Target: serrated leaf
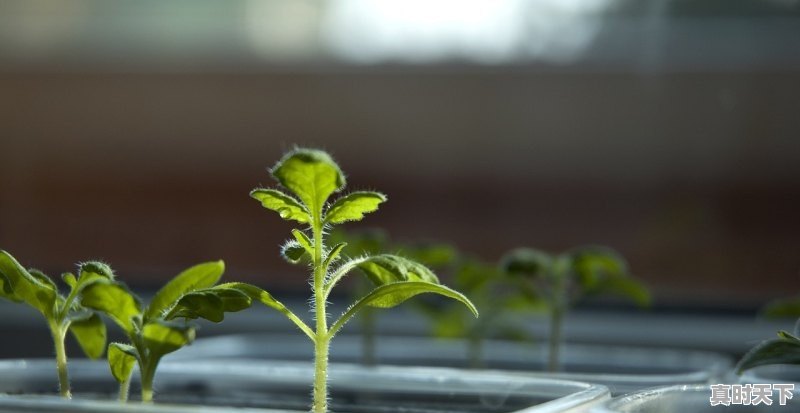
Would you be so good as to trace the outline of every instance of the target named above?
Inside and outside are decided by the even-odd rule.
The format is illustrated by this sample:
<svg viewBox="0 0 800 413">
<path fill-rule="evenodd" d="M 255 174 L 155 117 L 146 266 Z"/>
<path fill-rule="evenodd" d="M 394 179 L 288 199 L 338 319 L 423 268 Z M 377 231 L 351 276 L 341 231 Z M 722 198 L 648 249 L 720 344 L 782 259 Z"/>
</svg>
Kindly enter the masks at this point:
<svg viewBox="0 0 800 413">
<path fill-rule="evenodd" d="M 362 219 L 366 213 L 374 212 L 378 209 L 379 205 L 388 199 L 385 195 L 377 192 L 363 191 L 357 191 L 344 196 L 335 201 L 327 210 L 324 221 L 325 223 L 336 224 L 351 221 L 358 221 Z"/>
<path fill-rule="evenodd" d="M 343 263 L 333 270 L 325 283 L 326 296 L 340 280 L 354 269 L 359 268 L 374 285 L 380 285 L 402 281 L 424 281 L 438 284 L 438 277 L 429 269 L 421 264 L 400 256 L 388 254 L 369 256 L 352 259 Z"/>
<path fill-rule="evenodd" d="M 79 264 L 79 276 L 78 280 L 79 282 L 83 279 L 91 277 L 100 277 L 109 280 L 114 280 L 115 276 L 112 269 L 108 264 L 98 261 L 90 261 Z"/>
<path fill-rule="evenodd" d="M 768 303 L 761 312 L 762 315 L 769 318 L 800 318 L 800 297 L 796 297 L 794 298 L 778 300 Z"/>
<path fill-rule="evenodd" d="M 432 283 L 438 283 L 438 277 L 429 269 L 424 265 L 400 256 L 387 254 L 377 255 L 378 256 L 368 257 L 356 266 L 376 285 L 380 285 L 400 281 L 424 281 Z"/>
<path fill-rule="evenodd" d="M 131 335 L 134 331 L 133 317 L 141 314 L 141 305 L 138 299 L 125 287 L 121 284 L 117 283 L 93 283 L 84 289 L 81 296 L 81 306 L 105 313 L 127 333 Z"/>
<path fill-rule="evenodd" d="M 70 325 L 69 329 L 82 349 L 86 356 L 92 359 L 96 359 L 102 356 L 105 349 L 107 335 L 105 325 L 100 317 L 96 313 L 92 313 L 89 317 L 73 321 Z"/>
<path fill-rule="evenodd" d="M 430 293 L 436 294 L 456 300 L 463 304 L 478 318 L 478 311 L 469 299 L 462 294 L 456 291 L 442 285 L 423 281 L 405 281 L 381 285 L 374 289 L 351 306 L 331 327 L 331 331 L 336 332 L 354 315 L 365 307 L 388 308 L 394 307 L 411 298 L 419 294 Z"/>
<path fill-rule="evenodd" d="M 22 301 L 35 308 L 44 315 L 48 319 L 52 318 L 56 301 L 58 296 L 57 291 L 52 288 L 52 283 L 46 284 L 30 273 L 12 256 L 6 251 L 0 250 L 0 271 L 8 282 L 9 288 L 4 285 L 4 291 L 13 290 L 13 295 L 18 301 Z"/>
<path fill-rule="evenodd" d="M 288 262 L 295 264 L 300 263 L 307 254 L 306 249 L 295 240 L 289 240 L 282 245 L 281 250 L 281 256 Z"/>
<path fill-rule="evenodd" d="M 285 220 L 293 220 L 302 223 L 307 223 L 311 222 L 311 217 L 305 207 L 299 202 L 289 195 L 275 189 L 258 188 L 251 191 L 250 196 L 260 202 L 263 207 L 276 212 Z"/>
<path fill-rule="evenodd" d="M 271 173 L 281 185 L 293 192 L 307 207 L 312 217 L 316 214 L 321 214 L 323 207 L 330 195 L 343 189 L 346 183 L 344 175 L 339 167 L 331 157 L 323 151 L 308 149 L 297 149 L 288 153 L 271 169 Z"/>
<path fill-rule="evenodd" d="M 217 287 L 213 287 L 208 289 L 200 290 L 189 293 L 181 297 L 177 303 L 164 318 L 168 320 L 176 318 L 183 318 L 192 319 L 203 318 L 213 322 L 219 322 L 223 321 L 225 312 L 235 312 L 243 310 L 251 306 L 252 300 L 248 295 L 241 291 L 234 288 Z"/>
<path fill-rule="evenodd" d="M 27 270 L 33 277 L 48 288 L 55 292 L 57 295 L 58 288 L 52 279 L 48 275 L 37 269 L 31 268 Z"/>
<path fill-rule="evenodd" d="M 737 374 L 741 374 L 744 371 L 758 366 L 778 364 L 787 364 L 800 365 L 800 340 L 784 337 L 780 337 L 782 338 L 765 341 L 756 346 L 747 353 L 739 362 L 736 367 Z"/>
<path fill-rule="evenodd" d="M 127 381 L 130 377 L 138 358 L 138 354 L 133 346 L 120 343 L 110 343 L 108 347 L 108 361 L 111 372 L 114 378 L 120 383 Z"/>
<path fill-rule="evenodd" d="M 144 316 L 145 322 L 157 318 L 161 317 L 163 312 L 173 306 L 178 299 L 183 295 L 190 292 L 210 287 L 217 283 L 223 274 L 225 269 L 224 261 L 219 261 L 202 263 L 191 267 L 185 270 L 171 280 L 158 291 L 147 308 Z"/>
<path fill-rule="evenodd" d="M 532 277 L 547 277 L 553 264 L 553 259 L 551 255 L 543 251 L 527 248 L 517 248 L 505 254 L 501 260 L 500 266 L 503 271 L 510 275 L 516 275 Z"/>
<path fill-rule="evenodd" d="M 336 244 L 327 254 L 322 267 L 327 268 L 334 262 L 338 259 L 342 251 L 346 247 L 347 243 L 341 242 L 343 243 Z"/>
<path fill-rule="evenodd" d="M 154 357 L 157 359 L 165 355 L 175 351 L 190 343 L 194 340 L 195 333 L 194 328 L 186 324 L 172 323 L 156 320 L 156 321 L 145 324 L 142 331 L 142 338 L 146 347 L 149 351 L 149 357 Z"/>
</svg>

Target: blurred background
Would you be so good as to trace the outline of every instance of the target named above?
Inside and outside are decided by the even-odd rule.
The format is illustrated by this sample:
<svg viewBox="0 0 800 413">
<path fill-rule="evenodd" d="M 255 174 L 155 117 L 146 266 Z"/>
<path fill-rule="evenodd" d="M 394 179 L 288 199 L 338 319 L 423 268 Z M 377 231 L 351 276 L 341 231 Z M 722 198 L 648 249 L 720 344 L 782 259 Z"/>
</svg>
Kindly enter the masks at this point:
<svg viewBox="0 0 800 413">
<path fill-rule="evenodd" d="M 57 275 L 88 259 L 104 259 L 134 288 L 154 288 L 182 269 L 202 260 L 225 259 L 228 279 L 242 279 L 302 297 L 308 290 L 303 268 L 283 263 L 277 252 L 292 227 L 248 197 L 250 188 L 274 185 L 266 170 L 296 144 L 330 150 L 349 176 L 350 189 L 379 189 L 391 200 L 355 227 L 383 227 L 397 240 L 442 240 L 491 261 L 515 246 L 532 246 L 555 252 L 586 243 L 612 246 L 629 259 L 632 271 L 653 287 L 657 308 L 752 311 L 769 299 L 800 293 L 800 3 L 795 0 L 494 0 L 459 0 L 380 2 L 367 0 L 175 1 L 23 1 L 0 2 L 0 245 L 24 263 Z"/>
</svg>

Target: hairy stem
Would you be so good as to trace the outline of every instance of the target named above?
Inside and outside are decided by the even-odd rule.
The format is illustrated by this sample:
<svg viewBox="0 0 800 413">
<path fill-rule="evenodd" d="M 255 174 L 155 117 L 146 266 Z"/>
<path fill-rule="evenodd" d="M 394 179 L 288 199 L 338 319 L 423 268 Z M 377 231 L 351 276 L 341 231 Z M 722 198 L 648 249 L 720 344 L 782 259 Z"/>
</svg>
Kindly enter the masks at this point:
<svg viewBox="0 0 800 413">
<path fill-rule="evenodd" d="M 67 359 L 64 341 L 65 341 L 65 334 L 68 328 L 58 325 L 51 325 L 51 332 L 54 342 L 56 357 L 56 365 L 58 374 L 60 395 L 65 398 L 70 399 L 71 395 L 67 365 Z"/>
<path fill-rule="evenodd" d="M 120 382 L 119 392 L 119 396 L 118 397 L 120 402 L 127 402 L 129 397 L 129 393 L 131 377 L 127 377 L 124 381 Z"/>
<path fill-rule="evenodd" d="M 326 303 L 324 288 L 325 269 L 322 262 L 322 226 L 317 212 L 312 229 L 314 240 L 314 275 L 313 284 L 316 325 L 315 356 L 315 365 L 312 412 L 317 413 L 327 413 L 327 378 L 328 356 L 330 337 L 327 326 Z"/>
<path fill-rule="evenodd" d="M 142 402 L 147 403 L 152 403 L 153 399 L 153 387 L 154 377 L 158 361 L 153 361 L 149 360 L 140 364 L 141 378 L 141 394 Z"/>
</svg>

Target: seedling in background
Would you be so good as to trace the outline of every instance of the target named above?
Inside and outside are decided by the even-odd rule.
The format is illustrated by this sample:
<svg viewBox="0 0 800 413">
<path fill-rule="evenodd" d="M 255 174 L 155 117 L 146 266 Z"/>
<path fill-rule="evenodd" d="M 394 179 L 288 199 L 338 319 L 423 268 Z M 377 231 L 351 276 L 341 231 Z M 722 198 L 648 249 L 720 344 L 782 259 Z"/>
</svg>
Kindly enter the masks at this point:
<svg viewBox="0 0 800 413">
<path fill-rule="evenodd" d="M 550 315 L 550 329 L 548 351 L 548 371 L 556 371 L 559 367 L 559 355 L 562 338 L 563 319 L 570 308 L 578 301 L 587 296 L 594 295 L 613 294 L 627 297 L 640 306 L 650 305 L 650 294 L 646 288 L 629 274 L 627 263 L 619 253 L 606 247 L 589 246 L 574 249 L 558 255 L 554 255 L 538 250 L 527 248 L 515 249 L 505 255 L 501 261 L 501 268 L 510 275 L 521 277 L 531 282 L 522 283 L 522 287 L 530 289 L 529 295 L 543 301 L 547 305 Z"/>
<path fill-rule="evenodd" d="M 86 262 L 78 266 L 78 277 L 70 273 L 63 274 L 62 278 L 71 290 L 66 297 L 62 296 L 52 279 L 40 271 L 33 269 L 26 269 L 12 256 L 8 252 L 0 250 L 0 296 L 12 301 L 25 303 L 39 311 L 47 321 L 54 343 L 60 395 L 66 398 L 71 397 L 65 345 L 65 336 L 69 330 L 73 335 L 88 358 L 99 358 L 105 349 L 106 337 L 105 325 L 97 314 L 80 305 L 81 297 L 85 290 L 95 285 L 113 282 L 114 275 L 108 266 L 99 262 Z"/>
<path fill-rule="evenodd" d="M 737 374 L 741 374 L 747 370 L 758 366 L 779 364 L 800 365 L 800 319 L 795 325 L 793 334 L 783 330 L 778 332 L 778 338 L 765 341 L 757 345 L 745 354 L 737 365 L 736 370 Z"/>
<path fill-rule="evenodd" d="M 468 295 L 475 304 L 483 310 L 480 319 L 471 319 L 464 316 L 464 312 L 450 305 L 422 305 L 423 312 L 432 323 L 434 335 L 441 338 L 467 338 L 468 363 L 471 368 L 484 368 L 483 351 L 483 343 L 489 337 L 497 337 L 514 340 L 525 340 L 530 338 L 526 332 L 506 316 L 511 312 L 531 311 L 540 312 L 544 310 L 544 305 L 536 296 L 529 294 L 529 289 L 517 288 L 517 284 L 495 265 L 475 258 L 467 257 L 460 257 L 455 260 L 454 269 L 453 286 Z"/>
<path fill-rule="evenodd" d="M 326 413 L 328 400 L 327 385 L 328 356 L 330 340 L 357 312 L 369 307 L 386 308 L 393 307 L 418 294 L 434 293 L 460 301 L 477 316 L 477 311 L 473 304 L 462 294 L 440 284 L 433 272 L 423 265 L 403 257 L 386 254 L 368 255 L 343 260 L 342 252 L 346 243 L 331 245 L 325 241 L 325 231 L 335 225 L 350 221 L 359 221 L 368 213 L 375 211 L 386 199 L 385 195 L 375 192 L 363 191 L 348 193 L 329 203 L 331 195 L 341 192 L 345 186 L 345 177 L 339 167 L 327 153 L 318 150 L 298 149 L 285 155 L 271 170 L 271 174 L 288 193 L 278 189 L 257 188 L 250 195 L 268 209 L 275 211 L 284 219 L 302 224 L 304 229 L 293 229 L 293 239 L 282 247 L 282 256 L 292 263 L 310 262 L 310 281 L 313 293 L 311 301 L 315 318 L 315 328 L 311 328 L 280 303 L 264 292 L 271 302 L 270 306 L 279 310 L 298 326 L 313 342 L 315 350 L 315 365 L 312 409 L 314 413 Z M 375 287 L 354 303 L 332 324 L 328 325 L 327 301 L 334 287 L 355 268 L 366 274 Z M 223 289 L 203 290 L 213 294 Z M 180 301 L 185 305 L 188 296 Z"/>
<path fill-rule="evenodd" d="M 784 364 L 800 365 L 800 318 L 800 297 L 776 300 L 766 305 L 761 312 L 767 318 L 797 318 L 793 333 L 778 331 L 778 338 L 761 342 L 745 354 L 736 367 L 737 374 L 741 374 L 746 370 L 763 365 Z"/>
<path fill-rule="evenodd" d="M 171 321 L 177 318 L 197 318 L 196 313 L 186 313 L 186 308 L 176 306 L 187 294 L 216 285 L 224 271 L 224 262 L 218 261 L 196 265 L 180 273 L 157 292 L 148 306 L 143 306 L 140 299 L 120 283 L 96 283 L 85 288 L 81 300 L 83 306 L 106 314 L 120 327 L 129 340 L 128 344 L 110 343 L 108 347 L 108 361 L 112 374 L 120 384 L 119 398 L 123 401 L 128 400 L 128 392 L 133 366 L 138 363 L 141 378 L 141 397 L 143 402 L 151 402 L 153 397 L 153 382 L 158 365 L 162 357 L 179 349 L 193 341 L 195 333 L 193 326 L 185 322 Z M 212 298 L 213 302 L 207 305 L 201 304 L 198 309 L 205 317 L 215 321 L 222 321 L 222 311 L 238 311 L 250 306 L 250 299 L 243 293 L 236 291 L 228 291 Z M 224 305 L 213 300 L 225 299 Z"/>
</svg>

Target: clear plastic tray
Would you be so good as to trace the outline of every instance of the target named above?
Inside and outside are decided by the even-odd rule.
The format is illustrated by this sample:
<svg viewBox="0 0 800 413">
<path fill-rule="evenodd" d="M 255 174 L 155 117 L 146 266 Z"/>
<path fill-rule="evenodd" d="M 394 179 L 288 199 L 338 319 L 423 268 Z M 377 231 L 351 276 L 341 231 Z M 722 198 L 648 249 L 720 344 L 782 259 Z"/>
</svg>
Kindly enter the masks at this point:
<svg viewBox="0 0 800 413">
<path fill-rule="evenodd" d="M 117 387 L 104 361 L 73 360 L 69 364 L 74 400 L 65 400 L 55 396 L 56 378 L 54 362 L 50 360 L 0 360 L 0 412 L 133 412 L 229 412 L 235 408 L 245 412 L 255 408 L 268 412 L 308 412 L 313 371 L 311 362 L 278 362 L 243 360 L 164 361 L 155 377 L 156 404 L 145 405 L 133 400 L 125 405 L 115 400 Z M 532 413 L 583 412 L 592 406 L 609 398 L 608 390 L 602 386 L 559 380 L 472 372 L 445 368 L 382 367 L 369 368 L 353 365 L 332 363 L 329 370 L 331 411 L 339 413 L 446 412 L 507 412 Z M 137 385 L 134 381 L 131 390 L 132 397 L 137 393 Z"/>
</svg>

